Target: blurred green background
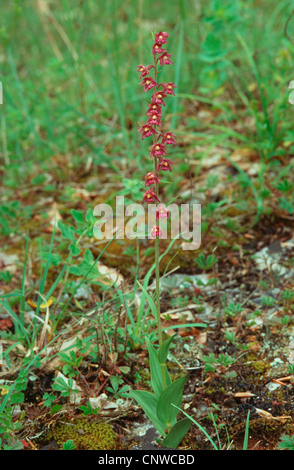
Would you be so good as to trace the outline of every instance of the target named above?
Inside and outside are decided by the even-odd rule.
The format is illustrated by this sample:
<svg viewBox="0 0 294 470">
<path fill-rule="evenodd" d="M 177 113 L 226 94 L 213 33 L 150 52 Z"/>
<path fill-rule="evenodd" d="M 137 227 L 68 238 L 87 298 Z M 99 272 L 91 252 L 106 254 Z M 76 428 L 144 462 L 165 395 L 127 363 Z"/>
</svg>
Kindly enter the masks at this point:
<svg viewBox="0 0 294 470">
<path fill-rule="evenodd" d="M 230 152 L 241 145 L 259 152 L 260 162 L 269 163 L 277 154 L 283 156 L 294 147 L 293 112 L 288 102 L 288 83 L 294 77 L 293 64 L 293 46 L 283 33 L 284 26 L 294 4 L 290 1 L 259 0 L 148 0 L 102 0 L 12 0 L 1 3 L 0 54 L 1 76 L 4 92 L 4 103 L 1 107 L 1 166 L 2 188 L 3 192 L 26 185 L 43 185 L 46 191 L 56 191 L 56 182 L 70 182 L 84 172 L 83 168 L 90 167 L 96 180 L 87 181 L 88 187 L 99 189 L 103 183 L 103 167 L 114 171 L 114 180 L 121 184 L 122 174 L 129 182 L 134 176 L 141 178 L 150 161 L 143 162 L 147 152 L 137 132 L 139 122 L 145 119 L 146 98 L 140 86 L 136 66 L 141 63 L 147 64 L 152 44 L 152 33 L 162 30 L 169 33 L 168 50 L 173 56 L 174 66 L 165 67 L 162 80 L 174 81 L 178 87 L 175 99 L 170 100 L 165 110 L 170 128 L 175 129 L 184 150 L 175 150 L 178 160 L 184 164 L 178 168 L 183 175 L 189 167 L 189 158 L 199 159 L 199 165 L 212 148 L 221 146 Z M 14 200 L 5 212 L 10 218 L 15 216 L 18 204 Z M 205 110 L 216 111 L 212 119 L 205 120 Z"/>
</svg>

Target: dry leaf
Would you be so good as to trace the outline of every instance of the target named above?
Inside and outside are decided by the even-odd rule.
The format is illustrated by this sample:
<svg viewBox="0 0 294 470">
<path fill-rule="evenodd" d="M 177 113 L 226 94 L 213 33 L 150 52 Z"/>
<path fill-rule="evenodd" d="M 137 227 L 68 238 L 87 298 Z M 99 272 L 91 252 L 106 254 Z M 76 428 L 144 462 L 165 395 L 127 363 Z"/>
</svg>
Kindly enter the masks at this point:
<svg viewBox="0 0 294 470">
<path fill-rule="evenodd" d="M 207 340 L 207 332 L 201 332 L 196 338 L 196 339 L 199 344 L 206 344 Z"/>
<path fill-rule="evenodd" d="M 257 409 L 255 409 L 258 415 L 264 418 L 268 419 L 272 419 L 282 422 L 280 423 L 284 423 L 287 419 L 292 419 L 291 416 L 286 416 L 288 415 L 275 417 L 272 414 L 264 410 L 256 408 Z"/>
<path fill-rule="evenodd" d="M 288 376 L 282 377 L 278 379 L 276 379 L 282 382 L 287 381 L 291 381 L 293 377 L 292 375 Z"/>
<path fill-rule="evenodd" d="M 11 274 L 15 274 L 17 270 L 17 266 L 18 258 L 16 255 L 12 254 L 7 254 L 3 252 L 0 252 L 0 270 L 2 270 L 2 268 L 5 268 L 5 271 L 9 271 Z"/>
<path fill-rule="evenodd" d="M 257 395 L 249 391 L 245 391 L 247 392 L 239 392 L 233 393 L 233 396 L 236 398 L 249 398 Z"/>
<path fill-rule="evenodd" d="M 236 265 L 240 264 L 239 263 L 238 259 L 232 254 L 234 253 L 229 252 L 228 254 L 228 258 L 231 263 L 231 264 Z"/>
<path fill-rule="evenodd" d="M 110 284 L 115 286 L 118 287 L 123 284 L 124 280 L 124 278 L 115 268 L 111 268 L 101 263 L 98 263 L 98 269 L 99 273 L 104 277 L 100 278 L 99 277 L 99 281 L 108 285 Z"/>
</svg>

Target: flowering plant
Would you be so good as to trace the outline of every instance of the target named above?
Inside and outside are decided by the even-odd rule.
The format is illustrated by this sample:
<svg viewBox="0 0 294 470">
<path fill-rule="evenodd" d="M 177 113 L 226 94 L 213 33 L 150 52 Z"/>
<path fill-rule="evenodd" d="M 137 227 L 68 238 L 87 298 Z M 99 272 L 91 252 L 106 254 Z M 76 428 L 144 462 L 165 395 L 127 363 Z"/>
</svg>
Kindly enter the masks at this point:
<svg viewBox="0 0 294 470">
<path fill-rule="evenodd" d="M 159 240 L 163 235 L 160 225 L 160 219 L 169 217 L 169 212 L 161 201 L 159 192 L 160 182 L 160 171 L 171 171 L 173 162 L 167 158 L 167 146 L 176 144 L 175 135 L 171 132 L 162 130 L 162 109 L 165 105 L 165 99 L 175 94 L 174 90 L 176 86 L 173 82 L 163 83 L 158 83 L 159 67 L 172 64 L 171 56 L 164 47 L 169 35 L 165 32 L 160 32 L 155 35 L 154 43 L 152 47 L 153 63 L 147 66 L 139 65 L 136 70 L 140 73 L 141 84 L 146 93 L 152 90 L 152 94 L 146 114 L 147 118 L 146 123 L 139 128 L 143 140 L 152 136 L 152 144 L 150 148 L 150 156 L 153 161 L 153 169 L 144 176 L 146 190 L 143 196 L 143 203 L 156 203 L 156 224 L 150 231 L 150 239 L 154 239 L 155 247 L 155 272 L 156 278 L 155 301 L 141 285 L 144 294 L 157 321 L 159 347 L 157 351 L 147 339 L 147 344 L 150 361 L 151 385 L 154 393 L 138 390 L 130 392 L 131 397 L 135 399 L 143 409 L 156 428 L 164 438 L 161 444 L 168 447 L 177 447 L 189 429 L 191 422 L 187 418 L 177 421 L 177 416 L 181 403 L 186 377 L 181 377 L 173 383 L 166 367 L 166 362 L 172 338 L 163 341 L 160 316 L 159 257 Z"/>
<path fill-rule="evenodd" d="M 138 65 L 137 70 L 140 74 L 141 84 L 144 88 L 144 92 L 152 91 L 152 95 L 146 112 L 147 118 L 146 123 L 141 126 L 139 131 L 142 135 L 142 140 L 152 136 L 152 144 L 150 148 L 150 156 L 153 161 L 153 171 L 147 173 L 145 177 L 145 183 L 146 191 L 143 196 L 143 203 L 154 203 L 158 206 L 156 212 L 156 220 L 157 224 L 151 229 L 150 238 L 155 240 L 156 291 L 156 302 L 159 340 L 160 347 L 162 343 L 162 336 L 160 324 L 159 278 L 159 238 L 163 238 L 163 233 L 160 227 L 160 218 L 169 218 L 169 213 L 165 208 L 164 204 L 160 203 L 159 190 L 160 182 L 159 177 L 159 173 L 163 171 L 171 171 L 173 162 L 166 157 L 167 153 L 167 145 L 176 145 L 175 135 L 171 132 L 163 132 L 162 127 L 162 109 L 165 105 L 165 99 L 170 95 L 175 95 L 174 90 L 176 86 L 173 82 L 163 83 L 158 83 L 159 67 L 172 64 L 171 56 L 164 47 L 167 42 L 168 34 L 161 31 L 155 35 L 154 43 L 152 47 L 153 63 L 146 66 L 142 65 Z M 153 77 L 150 75 L 153 71 Z"/>
</svg>

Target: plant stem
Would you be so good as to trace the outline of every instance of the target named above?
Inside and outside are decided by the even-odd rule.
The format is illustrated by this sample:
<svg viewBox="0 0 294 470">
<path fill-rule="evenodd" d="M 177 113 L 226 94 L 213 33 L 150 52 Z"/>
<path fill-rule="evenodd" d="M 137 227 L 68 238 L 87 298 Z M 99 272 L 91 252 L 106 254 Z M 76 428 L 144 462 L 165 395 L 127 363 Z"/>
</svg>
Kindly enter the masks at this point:
<svg viewBox="0 0 294 470">
<path fill-rule="evenodd" d="M 160 309 L 160 291 L 159 280 L 160 276 L 159 269 L 159 239 L 160 238 L 156 237 L 155 242 L 155 267 L 156 273 L 155 271 L 156 277 L 156 290 L 155 288 L 156 296 L 157 317 L 158 336 L 159 340 L 159 346 L 163 345 L 162 344 L 162 330 L 161 326 Z"/>
</svg>

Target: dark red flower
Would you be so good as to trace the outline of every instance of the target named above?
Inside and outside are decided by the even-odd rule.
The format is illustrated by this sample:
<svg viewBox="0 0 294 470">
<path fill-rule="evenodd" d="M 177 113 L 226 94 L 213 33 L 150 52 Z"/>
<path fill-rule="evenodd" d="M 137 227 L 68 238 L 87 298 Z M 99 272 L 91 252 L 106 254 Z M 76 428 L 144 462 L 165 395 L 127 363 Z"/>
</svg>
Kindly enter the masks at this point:
<svg viewBox="0 0 294 470">
<path fill-rule="evenodd" d="M 176 136 L 173 133 L 169 132 L 168 133 L 162 134 L 162 143 L 165 144 L 176 144 L 176 142 L 174 138 Z"/>
<path fill-rule="evenodd" d="M 153 104 L 151 103 L 148 108 L 146 115 L 150 116 L 154 114 L 155 113 L 159 114 L 161 117 L 161 106 L 159 104 L 153 103 Z"/>
<path fill-rule="evenodd" d="M 144 92 L 150 91 L 149 90 L 157 85 L 157 83 L 152 79 L 153 78 L 148 76 L 144 78 L 143 79 L 140 83 L 140 85 L 144 86 Z"/>
<path fill-rule="evenodd" d="M 160 203 L 157 207 L 156 210 L 156 218 L 168 218 L 169 216 L 169 212 L 165 206 L 165 205 Z"/>
<path fill-rule="evenodd" d="M 168 82 L 170 83 L 164 84 L 163 91 L 168 95 L 170 94 L 175 95 L 174 91 L 172 90 L 177 87 L 173 82 Z"/>
<path fill-rule="evenodd" d="M 152 185 L 156 183 L 160 184 L 157 174 L 154 172 L 150 172 L 146 174 L 145 179 L 145 187 Z"/>
<path fill-rule="evenodd" d="M 161 126 L 161 115 L 160 115 L 156 113 L 155 113 L 151 115 L 146 122 L 148 123 L 146 124 L 152 125 L 156 125 Z"/>
<path fill-rule="evenodd" d="M 143 196 L 143 203 L 146 202 L 151 203 L 157 201 L 159 202 L 159 200 L 155 193 L 153 191 L 149 190 L 145 192 Z"/>
<path fill-rule="evenodd" d="M 161 238 L 163 237 L 163 233 L 160 227 L 156 226 L 154 226 L 151 230 L 150 234 L 150 238 L 153 239 L 157 238 L 157 237 Z"/>
<path fill-rule="evenodd" d="M 143 66 L 145 65 L 138 65 L 136 70 L 139 72 L 140 72 L 140 78 L 146 77 L 149 73 L 150 69 L 154 67 L 153 65 Z"/>
<path fill-rule="evenodd" d="M 142 133 L 142 140 L 152 135 L 157 134 L 156 130 L 150 125 L 149 124 L 145 124 L 137 131 Z"/>
<path fill-rule="evenodd" d="M 173 65 L 173 63 L 170 59 L 170 57 L 173 55 L 166 53 L 162 54 L 159 58 L 159 61 L 161 66 L 164 65 L 169 65 L 169 64 Z"/>
<path fill-rule="evenodd" d="M 155 43 L 152 48 L 152 51 L 153 55 L 166 53 L 167 51 L 161 47 L 161 44 L 157 43 Z"/>
<path fill-rule="evenodd" d="M 151 102 L 153 104 L 157 104 L 161 106 L 164 105 L 165 107 L 165 104 L 163 100 L 164 97 L 166 97 L 166 93 L 163 91 L 158 91 L 160 92 L 156 92 L 152 95 Z"/>
<path fill-rule="evenodd" d="M 165 146 L 161 143 L 156 143 L 151 147 L 150 154 L 151 157 L 157 157 L 162 155 L 166 155 L 167 153 L 166 154 Z"/>
<path fill-rule="evenodd" d="M 175 135 L 171 132 L 161 132 L 162 108 L 165 104 L 165 98 L 169 95 L 174 95 L 176 86 L 173 82 L 163 83 L 156 83 L 159 69 L 164 65 L 173 64 L 171 60 L 172 55 L 167 52 L 164 48 L 169 36 L 166 32 L 160 32 L 156 34 L 154 43 L 152 47 L 152 52 L 154 60 L 154 65 L 138 65 L 136 70 L 140 73 L 141 84 L 146 92 L 152 89 L 152 96 L 146 114 L 148 118 L 145 124 L 141 125 L 139 131 L 142 135 L 142 140 L 153 135 L 153 141 L 150 147 L 150 155 L 155 166 L 153 171 L 148 172 L 144 177 L 145 183 L 145 191 L 143 195 L 143 203 L 155 203 L 156 219 L 156 224 L 152 229 L 148 237 L 154 239 L 165 237 L 162 230 L 159 226 L 159 219 L 170 217 L 170 213 L 164 205 L 160 203 L 159 194 L 159 171 L 171 171 L 173 162 L 167 158 L 166 144 L 176 144 Z M 154 77 L 151 72 L 151 68 L 154 68 Z"/>
<path fill-rule="evenodd" d="M 157 170 L 160 171 L 160 170 L 165 171 L 172 171 L 171 168 L 171 164 L 172 166 L 173 162 L 166 158 L 164 158 L 159 162 Z"/>
<path fill-rule="evenodd" d="M 159 44 L 163 44 L 167 42 L 167 38 L 170 36 L 165 32 L 161 32 L 160 30 L 160 32 L 156 34 L 155 39 L 155 43 Z"/>
</svg>

